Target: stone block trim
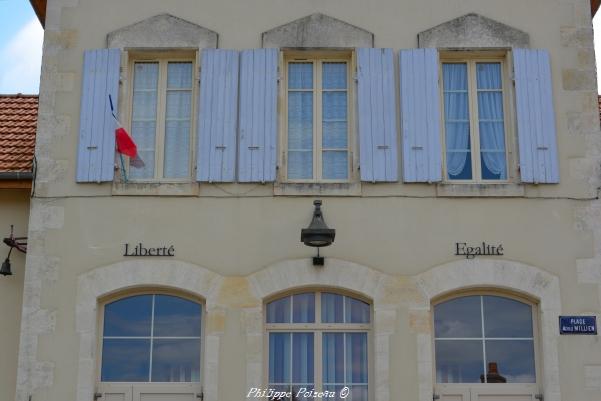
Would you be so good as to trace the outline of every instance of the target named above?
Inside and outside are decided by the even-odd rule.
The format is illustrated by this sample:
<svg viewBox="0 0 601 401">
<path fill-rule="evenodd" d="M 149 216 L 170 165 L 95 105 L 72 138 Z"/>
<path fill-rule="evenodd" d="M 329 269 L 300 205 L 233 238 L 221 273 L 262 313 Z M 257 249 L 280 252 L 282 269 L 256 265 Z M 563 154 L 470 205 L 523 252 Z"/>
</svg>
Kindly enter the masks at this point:
<svg viewBox="0 0 601 401">
<path fill-rule="evenodd" d="M 122 290 L 138 287 L 159 287 L 183 290 L 204 298 L 207 312 L 207 322 L 214 312 L 219 313 L 219 308 L 216 301 L 223 277 L 201 267 L 177 260 L 169 261 L 136 260 L 134 261 L 120 262 L 112 265 L 95 269 L 80 276 L 78 280 L 76 308 L 76 330 L 79 335 L 80 343 L 78 362 L 77 393 L 76 401 L 88 401 L 94 398 L 96 379 L 95 375 L 96 345 L 98 341 L 97 313 L 98 299 Z M 219 325 L 207 324 L 205 331 L 205 354 L 203 360 L 204 384 L 205 400 L 210 401 L 218 401 L 218 369 L 220 336 L 222 332 Z"/>
<path fill-rule="evenodd" d="M 516 291 L 539 301 L 540 324 L 543 372 L 542 383 L 544 390 L 544 399 L 548 401 L 561 401 L 559 381 L 559 362 L 557 318 L 561 313 L 560 291 L 558 278 L 536 267 L 516 262 L 503 260 L 481 259 L 477 260 L 461 260 L 442 265 L 415 276 L 416 282 L 428 303 L 428 310 L 431 301 L 439 296 L 468 288 L 488 287 Z M 433 356 L 432 341 L 433 331 L 430 327 L 430 332 L 418 334 L 418 364 L 420 368 L 419 401 L 431 401 L 433 396 L 432 387 L 434 382 L 433 371 Z M 423 308 L 415 307 L 418 311 Z"/>
<path fill-rule="evenodd" d="M 262 47 L 267 48 L 277 47 L 282 48 L 348 48 L 373 47 L 374 43 L 374 34 L 368 31 L 345 22 L 323 14 L 317 13 L 293 21 L 262 33 Z"/>
<path fill-rule="evenodd" d="M 169 14 L 161 14 L 113 31 L 107 35 L 107 47 L 112 48 L 190 48 L 194 49 L 209 48 L 216 48 L 218 41 L 218 33 L 193 23 Z"/>
<path fill-rule="evenodd" d="M 420 48 L 510 48 L 528 48 L 530 43 L 529 35 L 525 32 L 504 24 L 474 13 L 468 14 L 419 33 L 418 36 L 418 44 Z"/>
</svg>

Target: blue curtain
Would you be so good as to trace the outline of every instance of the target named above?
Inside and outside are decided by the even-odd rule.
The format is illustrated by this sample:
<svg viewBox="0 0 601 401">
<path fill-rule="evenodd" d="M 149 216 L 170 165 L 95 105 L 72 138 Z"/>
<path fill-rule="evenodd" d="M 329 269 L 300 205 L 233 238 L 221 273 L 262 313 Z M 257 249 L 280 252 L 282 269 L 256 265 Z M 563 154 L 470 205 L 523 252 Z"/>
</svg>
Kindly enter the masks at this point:
<svg viewBox="0 0 601 401">
<path fill-rule="evenodd" d="M 461 63 L 444 63 L 443 68 L 444 110 L 445 114 L 446 152 L 447 156 L 446 160 L 448 179 L 472 179 L 471 164 L 470 131 L 469 116 L 469 104 L 467 74 L 467 64 Z"/>
<path fill-rule="evenodd" d="M 501 63 L 477 63 L 478 106 L 479 118 L 480 146 L 482 165 L 482 179 L 507 179 L 505 148 L 504 127 L 504 120 L 501 67 Z"/>
<path fill-rule="evenodd" d="M 288 67 L 288 165 L 287 175 L 289 179 L 311 179 L 313 175 L 313 63 L 290 63 Z"/>
</svg>

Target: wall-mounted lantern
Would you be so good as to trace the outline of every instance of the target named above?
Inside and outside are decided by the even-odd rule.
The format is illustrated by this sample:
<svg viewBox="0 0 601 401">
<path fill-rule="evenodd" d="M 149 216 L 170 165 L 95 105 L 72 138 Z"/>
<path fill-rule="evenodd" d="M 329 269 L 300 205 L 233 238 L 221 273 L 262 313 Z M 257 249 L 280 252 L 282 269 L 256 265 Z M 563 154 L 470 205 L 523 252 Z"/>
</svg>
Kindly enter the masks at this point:
<svg viewBox="0 0 601 401">
<path fill-rule="evenodd" d="M 9 237 L 3 239 L 3 241 L 10 249 L 7 257 L 3 263 L 0 269 L 0 275 L 7 276 L 12 274 L 10 260 L 10 256 L 13 249 L 14 248 L 23 253 L 26 253 L 27 249 L 27 237 L 14 237 L 13 230 L 13 225 L 11 225 L 11 233 Z"/>
<path fill-rule="evenodd" d="M 308 246 L 317 248 L 317 256 L 313 258 L 313 266 L 324 266 L 324 257 L 321 257 L 319 253 L 319 248 L 331 245 L 334 241 L 335 237 L 335 229 L 331 229 L 327 226 L 323 217 L 323 213 L 321 210 L 322 200 L 315 200 L 314 203 L 315 208 L 313 213 L 313 217 L 309 227 L 301 230 L 301 242 Z"/>
</svg>

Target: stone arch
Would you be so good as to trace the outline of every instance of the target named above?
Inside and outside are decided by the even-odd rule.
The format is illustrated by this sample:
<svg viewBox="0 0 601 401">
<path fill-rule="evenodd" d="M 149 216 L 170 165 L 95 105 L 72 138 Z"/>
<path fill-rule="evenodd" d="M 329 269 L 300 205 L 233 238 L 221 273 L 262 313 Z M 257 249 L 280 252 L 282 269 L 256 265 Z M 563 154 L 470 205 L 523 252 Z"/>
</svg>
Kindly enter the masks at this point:
<svg viewBox="0 0 601 401">
<path fill-rule="evenodd" d="M 77 286 L 76 321 L 76 329 L 80 339 L 78 359 L 77 400 L 82 401 L 93 399 L 95 384 L 96 351 L 98 340 L 97 316 L 98 310 L 98 299 L 130 288 L 143 287 L 157 287 L 178 289 L 203 298 L 209 311 L 216 305 L 217 293 L 223 278 L 207 269 L 186 262 L 175 260 L 153 260 L 145 259 L 119 262 L 106 266 L 96 268 L 79 276 Z M 205 346 L 205 354 L 203 360 L 204 384 L 206 399 L 212 401 L 217 400 L 219 338 L 217 334 L 206 331 L 204 340 L 212 346 Z"/>
<path fill-rule="evenodd" d="M 557 319 L 561 312 L 559 278 L 537 267 L 509 260 L 477 259 L 465 260 L 447 263 L 433 268 L 414 277 L 415 281 L 423 296 L 425 304 L 413 308 L 430 311 L 430 300 L 452 292 L 475 287 L 484 287 L 504 289 L 520 293 L 537 300 L 539 304 L 541 345 L 542 381 L 545 400 L 560 401 L 558 340 Z M 418 334 L 418 363 L 420 367 L 419 386 L 419 401 L 431 400 L 434 382 L 433 371 L 434 352 L 432 348 L 432 326 L 428 332 Z"/>
<path fill-rule="evenodd" d="M 309 259 L 287 260 L 273 264 L 247 277 L 253 296 L 262 301 L 290 289 L 306 287 L 321 288 L 331 288 L 352 291 L 372 301 L 373 311 L 374 371 L 377 381 L 370 384 L 375 388 L 375 400 L 380 401 L 390 401 L 389 387 L 390 347 L 390 337 L 393 332 L 393 323 L 396 319 L 398 304 L 387 302 L 383 288 L 392 277 L 369 267 L 338 259 L 327 258 L 323 267 L 314 267 Z M 248 351 L 247 358 L 247 387 L 261 387 L 264 369 L 263 345 L 264 331 L 263 325 L 264 317 L 263 305 L 259 307 L 250 308 L 245 311 L 246 330 Z"/>
</svg>

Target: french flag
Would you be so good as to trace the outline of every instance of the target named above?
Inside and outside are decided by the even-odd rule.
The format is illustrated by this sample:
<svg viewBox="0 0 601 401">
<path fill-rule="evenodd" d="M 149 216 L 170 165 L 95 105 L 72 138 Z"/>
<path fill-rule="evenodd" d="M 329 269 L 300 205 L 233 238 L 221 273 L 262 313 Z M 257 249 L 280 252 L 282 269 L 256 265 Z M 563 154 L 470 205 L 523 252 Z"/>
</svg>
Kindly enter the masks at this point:
<svg viewBox="0 0 601 401">
<path fill-rule="evenodd" d="M 116 148 L 117 152 L 130 158 L 130 166 L 137 168 L 141 168 L 144 167 L 144 163 L 138 154 L 137 147 L 133 139 L 129 134 L 122 126 L 116 116 L 114 112 L 112 98 L 109 94 L 109 98 L 112 116 L 113 116 L 116 122 L 118 127 L 115 132 L 116 140 Z"/>
</svg>

